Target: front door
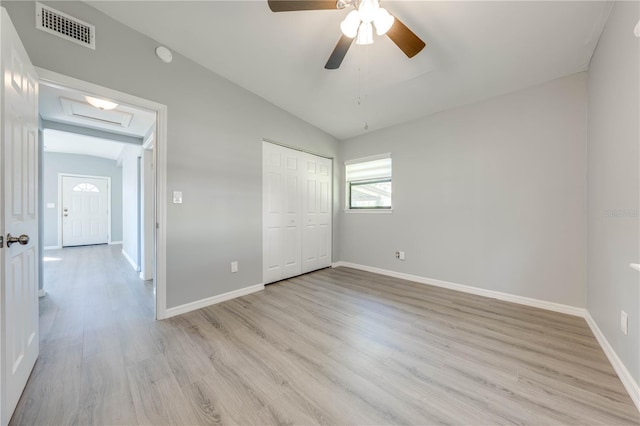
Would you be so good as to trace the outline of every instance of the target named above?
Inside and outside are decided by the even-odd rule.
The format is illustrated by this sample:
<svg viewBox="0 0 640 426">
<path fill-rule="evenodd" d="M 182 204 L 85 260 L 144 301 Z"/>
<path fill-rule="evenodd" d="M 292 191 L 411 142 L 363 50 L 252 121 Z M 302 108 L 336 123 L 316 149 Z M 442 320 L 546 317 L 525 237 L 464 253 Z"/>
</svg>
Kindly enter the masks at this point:
<svg viewBox="0 0 640 426">
<path fill-rule="evenodd" d="M 4 239 L 0 261 L 0 325 L 2 329 L 0 341 L 0 424 L 7 424 L 11 417 L 39 354 L 38 301 L 38 183 L 38 82 L 36 73 L 5 9 L 1 7 L 0 36 L 0 69 L 2 77 L 0 100 L 1 140 L 2 160 L 0 164 L 0 186 L 3 191 L 0 213 L 0 234 Z"/>
<path fill-rule="evenodd" d="M 62 243 L 63 247 L 85 245 L 104 244 L 108 242 L 109 204 L 109 187 L 107 178 L 68 176 L 62 175 Z"/>
</svg>

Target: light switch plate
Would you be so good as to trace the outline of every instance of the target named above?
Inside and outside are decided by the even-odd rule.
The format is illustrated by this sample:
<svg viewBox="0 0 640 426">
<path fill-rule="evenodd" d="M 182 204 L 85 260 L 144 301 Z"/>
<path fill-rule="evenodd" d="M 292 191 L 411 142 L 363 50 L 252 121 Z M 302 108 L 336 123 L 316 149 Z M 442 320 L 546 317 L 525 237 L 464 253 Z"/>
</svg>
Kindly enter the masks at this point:
<svg viewBox="0 0 640 426">
<path fill-rule="evenodd" d="M 232 262 L 231 263 L 231 272 L 234 273 L 238 272 L 238 262 L 236 261 Z"/>
<path fill-rule="evenodd" d="M 176 204 L 182 204 L 182 192 L 180 191 L 174 191 L 173 194 L 173 203 Z"/>
</svg>

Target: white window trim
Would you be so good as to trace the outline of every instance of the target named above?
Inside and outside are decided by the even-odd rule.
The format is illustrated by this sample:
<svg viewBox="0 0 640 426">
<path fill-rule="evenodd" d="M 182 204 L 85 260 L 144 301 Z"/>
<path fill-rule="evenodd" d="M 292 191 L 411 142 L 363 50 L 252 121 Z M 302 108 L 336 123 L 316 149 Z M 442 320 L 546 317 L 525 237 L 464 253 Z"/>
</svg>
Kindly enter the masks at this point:
<svg viewBox="0 0 640 426">
<path fill-rule="evenodd" d="M 393 209 L 364 209 L 360 208 L 362 209 L 343 209 L 344 213 L 353 214 L 351 213 L 360 214 L 391 214 L 393 213 Z"/>
</svg>

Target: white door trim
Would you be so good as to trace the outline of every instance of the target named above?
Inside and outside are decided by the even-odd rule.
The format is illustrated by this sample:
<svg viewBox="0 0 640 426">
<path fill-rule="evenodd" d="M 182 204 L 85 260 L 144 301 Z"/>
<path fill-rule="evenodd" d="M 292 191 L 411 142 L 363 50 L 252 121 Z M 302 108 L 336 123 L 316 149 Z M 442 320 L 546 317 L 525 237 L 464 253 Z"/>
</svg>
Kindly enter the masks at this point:
<svg viewBox="0 0 640 426">
<path fill-rule="evenodd" d="M 111 233 L 112 231 L 112 200 L 111 193 L 112 189 L 111 182 L 111 177 L 105 176 L 86 175 L 66 173 L 58 173 L 58 220 L 57 224 L 58 230 L 58 247 L 63 248 L 63 240 L 62 236 L 63 228 L 62 212 L 63 194 L 63 190 L 62 183 L 63 177 L 73 177 L 84 178 L 103 179 L 107 180 L 108 188 L 108 198 L 107 202 L 108 206 L 107 221 L 107 228 L 108 236 L 107 243 L 111 245 L 112 239 Z"/>
<path fill-rule="evenodd" d="M 127 104 L 156 112 L 157 116 L 155 140 L 155 170 L 156 174 L 155 195 L 156 204 L 155 209 L 155 220 L 156 226 L 155 241 L 154 284 L 156 288 L 155 294 L 156 300 L 156 319 L 162 319 L 167 318 L 166 309 L 166 198 L 167 152 L 167 126 L 168 114 L 166 105 L 91 83 L 41 68 L 36 67 L 40 81 L 50 85 L 55 85 L 82 91 L 87 94 L 110 99 L 121 104 Z"/>
</svg>

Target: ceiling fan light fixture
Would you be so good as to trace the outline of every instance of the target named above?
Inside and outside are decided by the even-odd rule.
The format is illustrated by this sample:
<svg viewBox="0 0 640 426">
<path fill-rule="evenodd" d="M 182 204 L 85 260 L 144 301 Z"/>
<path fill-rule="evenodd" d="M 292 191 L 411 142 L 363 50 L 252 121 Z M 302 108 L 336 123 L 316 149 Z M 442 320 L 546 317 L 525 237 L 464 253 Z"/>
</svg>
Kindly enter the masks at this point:
<svg viewBox="0 0 640 426">
<path fill-rule="evenodd" d="M 358 8 L 359 16 L 363 23 L 371 23 L 374 19 L 376 15 L 379 5 L 377 0 L 361 0 Z"/>
<path fill-rule="evenodd" d="M 392 26 L 394 22 L 394 17 L 384 8 L 381 7 L 377 9 L 375 18 L 374 19 L 374 24 L 376 28 L 376 34 L 379 36 L 385 35 L 389 30 Z"/>
<path fill-rule="evenodd" d="M 101 110 L 111 110 L 117 107 L 118 105 L 119 104 L 113 102 L 89 96 L 84 96 L 87 102 L 91 105 Z"/>
<path fill-rule="evenodd" d="M 346 37 L 353 38 L 357 35 L 360 22 L 360 18 L 359 14 L 357 10 L 352 10 L 347 16 L 341 23 L 340 26 L 342 32 Z"/>
<path fill-rule="evenodd" d="M 373 43 L 373 31 L 371 22 L 362 22 L 359 28 L 356 41 L 356 44 L 361 45 L 367 45 Z"/>
</svg>

